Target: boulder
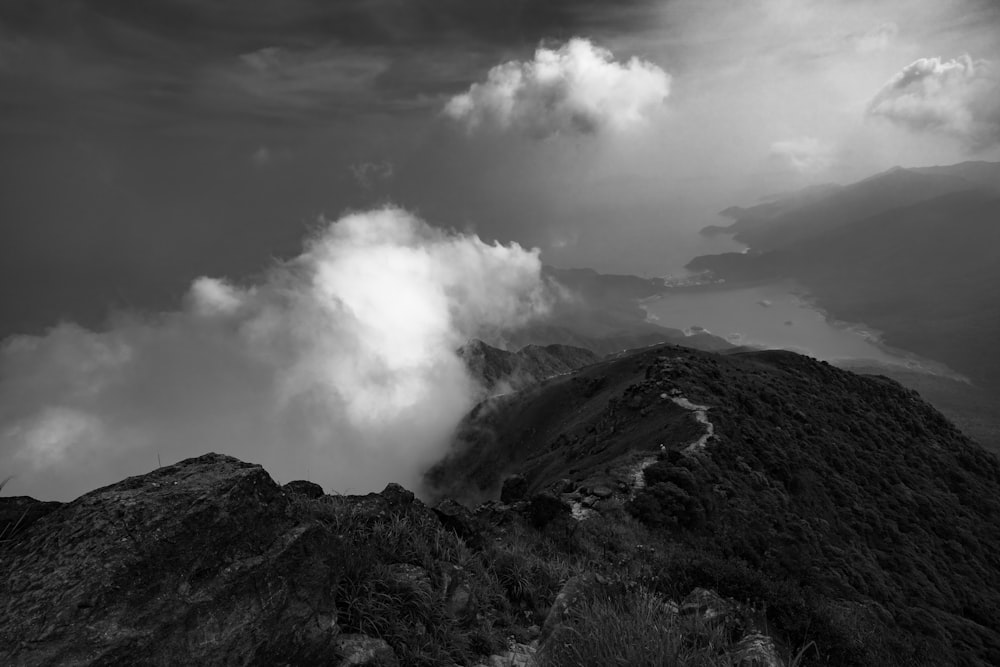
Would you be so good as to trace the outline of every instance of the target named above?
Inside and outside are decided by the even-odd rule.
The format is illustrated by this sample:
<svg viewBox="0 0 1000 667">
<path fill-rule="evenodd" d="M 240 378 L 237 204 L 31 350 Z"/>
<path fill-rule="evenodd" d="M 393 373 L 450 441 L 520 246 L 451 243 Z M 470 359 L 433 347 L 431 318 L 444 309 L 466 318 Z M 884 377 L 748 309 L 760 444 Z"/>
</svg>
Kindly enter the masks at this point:
<svg viewBox="0 0 1000 667">
<path fill-rule="evenodd" d="M 385 640 L 371 637 L 360 634 L 352 634 L 339 637 L 337 641 L 337 648 L 342 658 L 336 667 L 398 667 L 399 663 L 394 651 Z"/>
<path fill-rule="evenodd" d="M 287 492 L 313 499 L 322 497 L 324 494 L 322 487 L 318 484 L 309 481 L 301 480 L 296 480 L 285 484 L 282 488 Z"/>
<path fill-rule="evenodd" d="M 338 631 L 334 592 L 338 576 L 339 539 L 319 523 L 297 519 L 288 497 L 260 466 L 210 453 L 99 489 L 52 511 L 27 528 L 16 541 L 3 546 L 0 575 L 0 664 L 317 664 L 335 656 Z"/>
<path fill-rule="evenodd" d="M 466 507 L 452 499 L 444 499 L 433 508 L 433 512 L 444 527 L 452 531 L 472 548 L 478 548 L 482 546 L 483 538 L 479 522 Z"/>
<path fill-rule="evenodd" d="M 380 494 L 391 506 L 404 506 L 412 504 L 415 497 L 413 492 L 408 490 L 396 483 L 389 483 Z"/>
</svg>

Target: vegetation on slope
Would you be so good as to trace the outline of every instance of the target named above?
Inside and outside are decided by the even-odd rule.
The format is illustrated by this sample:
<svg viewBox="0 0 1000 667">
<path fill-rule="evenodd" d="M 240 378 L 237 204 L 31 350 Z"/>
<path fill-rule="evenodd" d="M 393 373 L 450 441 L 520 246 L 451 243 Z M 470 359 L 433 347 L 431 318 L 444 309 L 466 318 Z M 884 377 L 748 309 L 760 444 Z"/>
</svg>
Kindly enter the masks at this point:
<svg viewBox="0 0 1000 667">
<path fill-rule="evenodd" d="M 534 654 L 531 640 L 542 640 L 534 664 L 543 667 L 576 665 L 572 651 L 625 659 L 639 654 L 664 665 L 737 665 L 746 613 L 730 601 L 724 618 L 707 623 L 647 587 L 663 561 L 648 556 L 667 548 L 616 503 L 608 501 L 603 514 L 581 524 L 571 520 L 566 507 L 530 497 L 516 506 L 489 505 L 476 515 L 450 501 L 431 509 L 396 484 L 367 496 L 330 496 L 312 482 L 295 481 L 280 488 L 260 467 L 211 453 L 117 483 L 57 507 L 0 546 L 0 659 L 5 664 L 173 665 L 178 664 L 450 666 L 481 664 L 489 656 L 503 658 L 513 647 Z M 661 629 L 657 647 L 633 642 L 655 624 Z M 572 580 L 579 591 L 579 604 L 564 595 Z M 613 609 L 619 633 L 602 626 Z M 692 591 L 675 590 L 678 600 Z"/>
<path fill-rule="evenodd" d="M 699 455 L 677 451 L 691 441 L 668 432 L 648 433 L 649 451 L 666 441 L 664 460 L 645 469 L 646 485 L 628 504 L 628 510 L 672 546 L 657 554 L 656 576 L 645 584 L 657 592 L 693 586 L 709 586 L 724 595 L 766 606 L 769 622 L 794 646 L 815 640 L 823 665 L 996 664 L 1000 661 L 1000 594 L 993 583 L 1000 579 L 1000 465 L 912 392 L 886 378 L 859 376 L 792 353 L 760 352 L 722 356 L 667 346 L 600 364 L 483 410 L 464 427 L 467 449 L 452 461 L 481 472 L 469 478 L 468 486 L 482 485 L 488 468 L 524 473 L 536 490 L 552 486 L 557 469 L 544 463 L 548 452 L 561 450 L 553 433 L 587 433 L 591 427 L 606 451 L 619 451 L 621 439 L 644 433 L 643 425 L 669 426 L 676 394 L 708 407 L 716 436 Z M 615 461 L 588 459 L 588 450 L 572 444 L 582 468 L 572 482 L 615 469 Z M 474 423 L 490 439 L 476 450 Z M 604 378 L 606 390 L 586 394 Z M 490 466 L 476 467 L 481 456 Z"/>
</svg>

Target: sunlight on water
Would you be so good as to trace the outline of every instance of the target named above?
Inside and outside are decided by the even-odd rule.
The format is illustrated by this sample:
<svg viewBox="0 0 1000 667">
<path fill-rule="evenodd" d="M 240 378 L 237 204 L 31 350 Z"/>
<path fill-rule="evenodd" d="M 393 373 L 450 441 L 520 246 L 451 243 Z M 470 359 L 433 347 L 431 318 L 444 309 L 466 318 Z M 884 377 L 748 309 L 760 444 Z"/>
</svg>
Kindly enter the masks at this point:
<svg viewBox="0 0 1000 667">
<path fill-rule="evenodd" d="M 944 372 L 940 365 L 882 346 L 877 333 L 861 325 L 833 322 L 808 302 L 803 289 L 792 282 L 776 282 L 760 285 L 733 288 L 711 287 L 671 291 L 666 297 L 643 304 L 651 320 L 662 326 L 677 328 L 693 333 L 703 329 L 736 345 L 787 349 L 828 361 L 863 359 L 908 366 L 913 369 Z"/>
</svg>

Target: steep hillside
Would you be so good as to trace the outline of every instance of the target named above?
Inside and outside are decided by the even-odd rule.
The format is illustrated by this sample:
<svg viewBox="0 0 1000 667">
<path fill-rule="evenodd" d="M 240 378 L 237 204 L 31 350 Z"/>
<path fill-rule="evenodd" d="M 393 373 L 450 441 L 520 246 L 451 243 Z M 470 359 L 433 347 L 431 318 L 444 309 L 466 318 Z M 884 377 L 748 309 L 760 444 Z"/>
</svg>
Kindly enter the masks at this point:
<svg viewBox="0 0 1000 667">
<path fill-rule="evenodd" d="M 987 665 L 1000 663 L 999 593 L 993 584 L 1000 579 L 1000 465 L 911 392 L 885 377 L 859 376 L 789 352 L 744 352 L 715 354 L 666 345 L 614 357 L 486 401 L 470 414 L 461 431 L 458 451 L 429 474 L 440 490 L 487 501 L 472 511 L 447 496 L 428 506 L 396 484 L 366 496 L 326 495 L 316 483 L 299 480 L 279 487 L 261 467 L 210 453 L 93 491 L 69 503 L 41 503 L 28 498 L 0 498 L 0 663 L 21 665 L 248 664 L 574 667 L 724 665 L 808 666 Z"/>
<path fill-rule="evenodd" d="M 836 362 L 839 367 L 863 374 L 882 374 L 918 392 L 920 396 L 943 414 L 965 434 L 995 455 L 1000 456 L 1000 398 L 994 393 L 974 384 L 957 379 L 918 371 L 891 364 L 876 364 L 870 361 L 858 360 Z"/>
<path fill-rule="evenodd" d="M 552 376 L 562 375 L 597 361 L 601 358 L 589 349 L 556 344 L 544 346 L 528 345 L 515 352 L 498 349 L 478 340 L 471 340 L 458 351 L 471 373 L 489 394 L 499 390 L 507 391 L 525 386 Z"/>
<path fill-rule="evenodd" d="M 670 541 L 672 553 L 653 589 L 683 583 L 716 587 L 721 594 L 766 604 L 769 622 L 792 642 L 814 639 L 829 665 L 984 665 L 1000 663 L 1000 594 L 994 585 L 1000 578 L 1000 465 L 913 392 L 884 377 L 856 375 L 791 352 L 747 352 L 719 355 L 666 345 L 590 366 L 571 376 L 556 378 L 523 392 L 487 401 L 471 414 L 461 430 L 454 455 L 429 473 L 447 493 L 480 499 L 495 493 L 506 475 L 523 474 L 530 491 L 574 491 L 563 498 L 620 498 L 631 513 Z"/>
<path fill-rule="evenodd" d="M 208 453 L 91 492 L 66 505 L 0 497 L 0 663 L 7 665 L 254 665 L 328 665 L 337 667 L 578 667 L 743 664 L 784 665 L 777 647 L 750 607 L 705 589 L 673 589 L 677 602 L 648 590 L 640 581 L 656 566 L 638 546 L 658 543 L 648 530 L 618 511 L 577 524 L 558 501 L 542 496 L 474 513 L 450 500 L 429 508 L 397 484 L 364 496 L 325 495 L 317 484 L 301 480 L 278 486 L 260 466 Z M 13 531 L 5 520 L 15 511 L 22 516 Z"/>
</svg>

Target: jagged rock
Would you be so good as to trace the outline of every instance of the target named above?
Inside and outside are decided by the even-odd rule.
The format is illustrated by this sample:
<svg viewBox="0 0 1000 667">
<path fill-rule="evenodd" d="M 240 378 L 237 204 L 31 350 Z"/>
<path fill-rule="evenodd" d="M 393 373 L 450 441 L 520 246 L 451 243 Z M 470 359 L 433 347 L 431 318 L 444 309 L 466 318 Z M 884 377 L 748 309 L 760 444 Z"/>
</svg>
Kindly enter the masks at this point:
<svg viewBox="0 0 1000 667">
<path fill-rule="evenodd" d="M 515 516 L 508 507 L 492 500 L 481 504 L 475 508 L 473 515 L 477 522 L 481 522 L 487 525 L 502 526 L 510 523 L 514 520 Z"/>
<path fill-rule="evenodd" d="M 730 653 L 731 663 L 741 667 L 785 667 L 785 663 L 778 655 L 773 640 L 768 636 L 757 631 L 744 636 Z"/>
<path fill-rule="evenodd" d="M 570 507 L 559 498 L 546 492 L 533 496 L 529 503 L 528 512 L 528 517 L 531 523 L 537 528 L 542 528 L 561 516 L 568 516 L 570 513 Z"/>
<path fill-rule="evenodd" d="M 301 480 L 296 480 L 287 483 L 282 488 L 288 492 L 296 494 L 312 499 L 321 498 L 324 494 L 322 487 L 318 484 L 309 481 Z"/>
<path fill-rule="evenodd" d="M 337 641 L 337 649 L 343 657 L 336 667 L 399 667 L 399 662 L 393 650 L 385 640 L 371 637 L 361 634 L 341 635 Z"/>
<path fill-rule="evenodd" d="M 380 495 L 388 501 L 391 506 L 403 506 L 411 504 L 415 498 L 414 493 L 408 490 L 396 483 L 389 483 L 381 493 Z"/>
<path fill-rule="evenodd" d="M 482 544 L 482 533 L 478 521 L 466 507 L 452 499 L 444 499 L 432 509 L 443 526 L 451 530 L 462 539 L 472 548 L 479 548 Z"/>
<path fill-rule="evenodd" d="M 511 504 L 522 500 L 526 497 L 528 490 L 528 484 L 526 479 L 523 475 L 517 474 L 506 478 L 502 484 L 500 499 L 503 504 Z"/>
<path fill-rule="evenodd" d="M 27 496 L 15 496 L 11 497 L 0 497 L 0 541 L 9 541 L 24 533 L 33 523 L 60 507 L 63 503 L 39 501 Z"/>
<path fill-rule="evenodd" d="M 337 579 L 340 541 L 319 523 L 297 520 L 287 496 L 261 467 L 211 453 L 91 492 L 55 510 L 31 525 L 18 540 L 4 546 L 0 569 L 0 664 L 313 664 L 333 656 L 338 631 L 333 593 Z"/>
</svg>

